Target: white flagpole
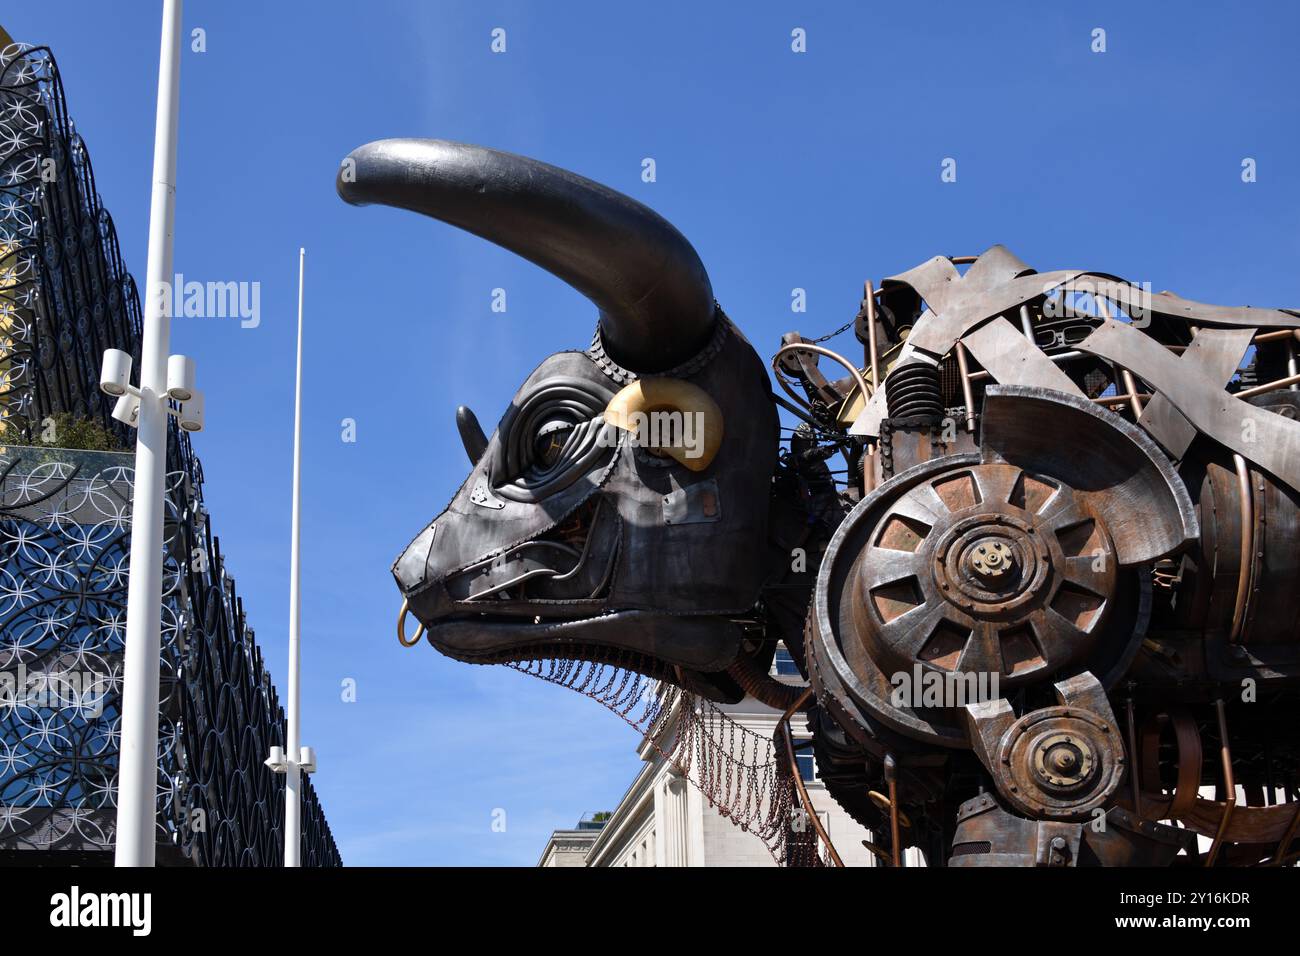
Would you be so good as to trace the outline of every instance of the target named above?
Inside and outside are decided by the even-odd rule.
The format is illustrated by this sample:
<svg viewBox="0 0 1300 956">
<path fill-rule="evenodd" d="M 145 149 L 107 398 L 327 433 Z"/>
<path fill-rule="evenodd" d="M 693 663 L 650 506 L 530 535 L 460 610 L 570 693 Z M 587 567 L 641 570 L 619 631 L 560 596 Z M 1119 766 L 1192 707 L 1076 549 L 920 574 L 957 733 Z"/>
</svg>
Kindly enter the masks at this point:
<svg viewBox="0 0 1300 956">
<path fill-rule="evenodd" d="M 292 494 L 288 684 L 286 749 L 285 867 L 301 867 L 301 813 L 300 668 L 300 626 L 301 620 L 300 553 L 301 459 L 303 295 L 305 249 L 300 248 L 298 302 L 298 316 Z"/>
<path fill-rule="evenodd" d="M 164 0 L 163 9 L 147 264 L 147 274 L 132 512 L 132 525 L 123 680 L 115 865 L 121 867 L 150 867 L 155 863 L 160 644 L 165 473 L 167 453 L 168 415 L 165 399 L 169 345 L 176 171 L 182 8 L 182 0 Z"/>
</svg>

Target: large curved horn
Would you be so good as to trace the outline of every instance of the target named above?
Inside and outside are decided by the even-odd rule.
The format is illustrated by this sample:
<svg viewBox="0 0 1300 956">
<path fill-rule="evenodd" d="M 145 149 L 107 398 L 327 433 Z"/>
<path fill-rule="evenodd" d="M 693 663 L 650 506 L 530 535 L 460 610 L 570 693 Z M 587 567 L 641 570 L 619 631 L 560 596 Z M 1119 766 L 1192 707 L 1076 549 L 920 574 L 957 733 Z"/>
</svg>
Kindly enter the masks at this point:
<svg viewBox="0 0 1300 956">
<path fill-rule="evenodd" d="M 636 372 L 662 372 L 695 354 L 704 345 L 712 327 L 714 304 L 709 278 L 695 250 L 674 226 L 641 203 L 571 172 L 521 156 L 473 145 L 426 139 L 388 139 L 354 149 L 340 169 L 336 184 L 340 197 L 355 205 L 378 203 L 420 212 L 485 238 L 537 264 L 576 288 L 598 306 L 604 347 L 615 360 Z"/>
</svg>

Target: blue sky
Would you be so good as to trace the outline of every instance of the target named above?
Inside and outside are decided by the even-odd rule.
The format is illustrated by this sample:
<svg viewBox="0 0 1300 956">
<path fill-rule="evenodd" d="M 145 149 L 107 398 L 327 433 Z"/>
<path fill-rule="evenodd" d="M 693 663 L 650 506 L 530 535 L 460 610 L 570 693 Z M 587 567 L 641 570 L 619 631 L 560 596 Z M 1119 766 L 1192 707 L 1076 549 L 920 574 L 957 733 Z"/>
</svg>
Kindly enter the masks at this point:
<svg viewBox="0 0 1300 956">
<path fill-rule="evenodd" d="M 261 326 L 242 329 L 237 319 L 176 319 L 172 349 L 196 356 L 207 399 L 207 430 L 197 438 L 215 527 L 278 685 L 284 687 L 296 249 L 308 248 L 304 485 L 304 740 L 319 749 L 318 789 L 348 864 L 533 864 L 550 830 L 614 805 L 637 769 L 634 732 L 589 700 L 501 668 L 469 667 L 396 642 L 390 560 L 452 495 L 467 470 L 452 418 L 460 402 L 494 423 L 518 384 L 546 353 L 588 343 L 595 310 L 573 290 L 507 252 L 407 212 L 345 206 L 332 188 L 337 162 L 358 144 L 388 136 L 431 136 L 474 142 L 535 156 L 618 188 L 658 209 L 696 244 L 723 305 L 764 355 L 787 329 L 820 336 L 855 314 L 864 280 L 898 272 L 936 254 L 968 255 L 1001 241 L 1036 268 L 1090 267 L 1208 302 L 1300 306 L 1300 113 L 1293 64 L 1300 9 L 1290 4 L 967 3 L 885 4 L 721 3 L 277 2 L 189 1 L 184 26 L 206 30 L 207 52 L 184 54 L 175 266 L 190 279 L 261 282 Z M 143 284 L 161 3 L 48 2 L 7 6 L 2 23 L 16 39 L 52 46 L 129 266 Z M 792 288 L 807 289 L 808 313 L 790 313 Z M 491 289 L 507 289 L 508 312 L 491 312 Z M 507 53 L 489 51 L 494 27 L 506 29 Z M 793 28 L 807 30 L 807 53 L 790 51 Z M 943 159 L 957 160 L 957 182 L 940 182 Z M 356 444 L 341 441 L 342 419 L 357 420 Z M 640 181 L 643 158 L 656 159 L 657 182 Z M 358 702 L 341 701 L 343 679 L 357 680 Z M 1241 162 L 1256 160 L 1257 182 L 1242 183 Z M 1096 27 L 1106 30 L 1106 53 L 1090 52 Z M 495 809 L 506 810 L 506 832 L 492 830 Z"/>
</svg>

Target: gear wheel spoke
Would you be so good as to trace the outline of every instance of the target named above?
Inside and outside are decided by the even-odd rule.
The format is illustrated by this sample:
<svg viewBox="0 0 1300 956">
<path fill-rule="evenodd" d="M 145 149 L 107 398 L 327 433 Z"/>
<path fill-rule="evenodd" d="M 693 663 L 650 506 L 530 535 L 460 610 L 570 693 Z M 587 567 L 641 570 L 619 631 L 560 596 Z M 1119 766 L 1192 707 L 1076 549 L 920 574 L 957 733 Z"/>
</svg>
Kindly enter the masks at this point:
<svg viewBox="0 0 1300 956">
<path fill-rule="evenodd" d="M 1075 557 L 1063 557 L 1056 565 L 1063 579 L 1085 590 L 1091 594 L 1101 597 L 1107 594 L 1114 575 L 1113 566 L 1113 556 L 1098 548 L 1099 554 L 1087 554 Z"/>
<path fill-rule="evenodd" d="M 1077 655 L 1079 649 L 1088 638 L 1087 634 L 1052 608 L 1048 607 L 1038 610 L 1031 619 L 1036 641 L 1048 662 L 1061 662 Z"/>
<path fill-rule="evenodd" d="M 993 623 L 981 622 L 974 630 L 971 638 L 967 643 L 957 668 L 965 673 L 984 674 L 995 674 L 1003 670 L 1000 635 L 998 628 Z"/>
<path fill-rule="evenodd" d="M 859 580 L 869 592 L 874 592 L 883 586 L 916 577 L 923 566 L 923 560 L 914 552 L 876 547 L 869 554 L 869 558 L 864 561 Z"/>
<path fill-rule="evenodd" d="M 1008 504 L 1022 474 L 1022 470 L 1014 466 L 994 463 L 973 470 L 973 476 L 979 488 L 981 504 L 988 508 Z"/>
<path fill-rule="evenodd" d="M 881 641 L 890 646 L 900 655 L 911 658 L 918 658 L 922 650 L 929 641 L 936 627 L 946 619 L 945 608 L 940 605 L 920 605 L 912 610 L 898 617 L 881 627 L 879 632 Z"/>
<path fill-rule="evenodd" d="M 896 516 L 921 522 L 932 527 L 949 516 L 952 512 L 930 483 L 919 484 L 911 493 L 893 503 L 892 510 Z"/>
</svg>

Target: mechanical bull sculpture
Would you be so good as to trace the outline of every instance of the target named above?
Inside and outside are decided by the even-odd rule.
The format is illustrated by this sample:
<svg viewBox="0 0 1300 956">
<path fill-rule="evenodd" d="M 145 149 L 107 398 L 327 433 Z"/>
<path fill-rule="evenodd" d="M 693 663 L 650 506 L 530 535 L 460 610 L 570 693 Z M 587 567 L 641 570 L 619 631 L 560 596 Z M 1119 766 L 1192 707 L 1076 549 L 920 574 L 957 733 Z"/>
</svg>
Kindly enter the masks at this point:
<svg viewBox="0 0 1300 956">
<path fill-rule="evenodd" d="M 386 204 L 418 211 L 503 245 L 581 290 L 598 307 L 591 347 L 548 357 L 528 376 L 489 440 L 466 408 L 456 411 L 471 474 L 440 515 L 405 548 L 392 568 L 404 603 L 442 654 L 470 662 L 514 662 L 542 657 L 618 663 L 714 700 L 737 701 L 747 693 L 781 709 L 803 706 L 829 793 L 875 834 L 882 859 L 916 845 L 932 865 L 1234 865 L 1291 862 L 1300 815 L 1300 383 L 1295 364 L 1300 313 L 1210 306 L 1083 270 L 1037 273 L 999 245 L 972 259 L 939 258 L 870 285 L 854 323 L 863 362 L 857 363 L 790 332 L 772 361 L 789 401 L 774 395 L 763 363 L 715 301 L 705 267 L 677 229 L 632 199 L 558 168 L 495 150 L 434 140 L 392 140 L 368 144 L 346 160 L 337 190 L 351 204 Z M 775 649 L 784 644 L 809 682 L 812 694 L 767 676 Z M 828 356 L 850 373 L 829 382 L 816 364 Z M 776 407 L 800 421 L 782 442 Z M 673 423 L 666 436 L 648 434 L 654 415 Z"/>
<path fill-rule="evenodd" d="M 536 262 L 586 294 L 600 310 L 599 324 L 590 350 L 556 353 L 526 379 L 489 441 L 485 440 L 471 411 L 461 408 L 457 418 L 473 470 L 446 510 L 414 539 L 393 569 L 411 611 L 440 652 L 473 662 L 503 661 L 538 654 L 624 661 L 712 696 L 739 698 L 741 689 L 725 675 L 740 653 L 743 630 L 736 620 L 753 610 L 772 563 L 765 551 L 769 490 L 779 436 L 775 406 L 753 398 L 767 394 L 766 373 L 755 352 L 715 304 L 706 271 L 692 247 L 671 225 L 638 203 L 587 180 L 531 160 L 477 147 L 429 141 L 386 141 L 354 152 L 355 181 L 338 183 L 345 200 L 403 206 L 455 224 Z M 617 436 L 605 413 L 617 396 L 624 413 L 670 411 L 697 426 L 710 454 L 676 458 Z"/>
</svg>

